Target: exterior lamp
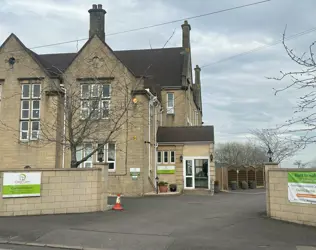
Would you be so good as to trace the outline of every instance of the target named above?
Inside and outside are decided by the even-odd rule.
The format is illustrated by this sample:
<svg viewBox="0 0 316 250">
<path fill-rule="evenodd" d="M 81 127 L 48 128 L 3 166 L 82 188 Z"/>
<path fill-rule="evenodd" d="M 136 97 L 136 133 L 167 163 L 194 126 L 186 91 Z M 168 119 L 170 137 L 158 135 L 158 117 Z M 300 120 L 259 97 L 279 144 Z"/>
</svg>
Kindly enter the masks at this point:
<svg viewBox="0 0 316 250">
<path fill-rule="evenodd" d="M 269 158 L 269 162 L 272 162 L 272 159 L 273 153 L 270 148 L 270 146 L 267 153 L 267 154 Z"/>
<path fill-rule="evenodd" d="M 183 162 L 183 156 L 181 154 L 180 158 L 180 162 Z"/>
<path fill-rule="evenodd" d="M 213 162 L 213 154 L 211 152 L 210 157 L 210 161 Z"/>
<path fill-rule="evenodd" d="M 104 154 L 103 149 L 99 149 L 98 152 L 98 160 L 99 162 L 103 162 L 104 156 Z"/>
</svg>

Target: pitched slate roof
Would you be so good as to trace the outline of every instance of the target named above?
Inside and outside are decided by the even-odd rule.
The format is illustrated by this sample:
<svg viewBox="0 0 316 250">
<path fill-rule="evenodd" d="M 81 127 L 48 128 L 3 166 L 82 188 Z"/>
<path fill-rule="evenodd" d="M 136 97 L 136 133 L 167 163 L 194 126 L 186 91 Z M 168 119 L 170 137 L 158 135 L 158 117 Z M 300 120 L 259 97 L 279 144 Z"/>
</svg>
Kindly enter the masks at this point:
<svg viewBox="0 0 316 250">
<path fill-rule="evenodd" d="M 175 48 L 154 49 L 138 50 L 134 50 L 114 51 L 117 57 L 137 76 L 142 76 L 146 75 L 151 77 L 151 82 L 161 86 L 178 86 L 178 87 L 182 86 L 181 78 L 183 63 L 182 47 L 177 47 Z M 37 58 L 45 69 L 49 72 L 51 76 L 55 76 L 65 71 L 72 61 L 76 57 L 77 53 L 42 54 L 42 55 L 37 54 L 31 50 L 32 55 Z"/>
<path fill-rule="evenodd" d="M 157 137 L 157 142 L 160 143 L 169 143 L 202 142 L 214 142 L 214 127 L 212 126 L 187 126 L 185 127 L 160 127 L 158 128 Z"/>
</svg>

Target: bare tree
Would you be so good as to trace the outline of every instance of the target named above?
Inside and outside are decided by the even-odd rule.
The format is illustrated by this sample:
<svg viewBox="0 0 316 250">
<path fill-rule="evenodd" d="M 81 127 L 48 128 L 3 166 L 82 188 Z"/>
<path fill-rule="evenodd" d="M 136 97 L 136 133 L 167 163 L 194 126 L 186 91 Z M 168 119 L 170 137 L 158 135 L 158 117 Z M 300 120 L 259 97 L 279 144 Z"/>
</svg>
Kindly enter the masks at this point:
<svg viewBox="0 0 316 250">
<path fill-rule="evenodd" d="M 290 138 L 285 136 L 277 130 L 271 129 L 255 129 L 250 131 L 261 148 L 263 150 L 267 153 L 269 149 L 271 150 L 273 154 L 272 157 L 272 161 L 275 162 L 280 163 L 284 160 L 288 158 L 293 156 L 300 148 L 300 145 L 293 142 L 294 141 Z"/>
<path fill-rule="evenodd" d="M 218 144 L 216 147 L 216 160 L 220 163 L 229 166 L 249 166 L 260 165 L 267 161 L 267 157 L 265 153 L 261 148 L 254 144 L 249 142 L 245 143 L 233 142 L 227 142 L 229 143 Z"/>
<path fill-rule="evenodd" d="M 297 71 L 281 72 L 281 76 L 267 78 L 279 81 L 289 81 L 284 88 L 275 89 L 275 95 L 286 90 L 295 90 L 296 93 L 302 93 L 298 100 L 296 109 L 292 118 L 285 122 L 281 127 L 285 127 L 289 129 L 289 132 L 295 133 L 300 138 L 295 141 L 304 147 L 310 143 L 316 143 L 316 135 L 313 133 L 316 128 L 316 112 L 313 110 L 316 106 L 316 93 L 315 89 L 316 85 L 316 71 L 315 52 L 314 52 L 316 41 L 312 42 L 305 53 L 299 54 L 292 49 L 285 43 L 286 37 L 286 30 L 283 34 L 283 45 L 288 56 L 297 65 L 298 69 Z"/>
<path fill-rule="evenodd" d="M 309 167 L 307 166 L 311 163 L 307 162 L 303 163 L 302 160 L 298 160 L 294 161 L 293 165 L 297 166 L 297 168 L 302 168 Z"/>
</svg>

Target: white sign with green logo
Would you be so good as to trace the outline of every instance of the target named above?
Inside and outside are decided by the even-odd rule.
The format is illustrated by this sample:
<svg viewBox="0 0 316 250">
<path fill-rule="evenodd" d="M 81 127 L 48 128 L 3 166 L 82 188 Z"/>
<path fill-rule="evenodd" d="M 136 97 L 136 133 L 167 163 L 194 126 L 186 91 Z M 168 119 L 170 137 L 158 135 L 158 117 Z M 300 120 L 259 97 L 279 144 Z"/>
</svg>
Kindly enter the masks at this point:
<svg viewBox="0 0 316 250">
<path fill-rule="evenodd" d="M 23 173 L 16 173 L 10 172 L 12 173 L 3 173 L 3 182 L 2 197 L 6 198 L 13 197 L 33 197 L 40 196 L 41 186 L 41 172 Z"/>
<path fill-rule="evenodd" d="M 290 202 L 316 204 L 316 172 L 289 172 L 288 175 L 288 198 Z"/>
<path fill-rule="evenodd" d="M 174 174 L 175 172 L 175 166 L 157 166 L 157 174 Z"/>
</svg>

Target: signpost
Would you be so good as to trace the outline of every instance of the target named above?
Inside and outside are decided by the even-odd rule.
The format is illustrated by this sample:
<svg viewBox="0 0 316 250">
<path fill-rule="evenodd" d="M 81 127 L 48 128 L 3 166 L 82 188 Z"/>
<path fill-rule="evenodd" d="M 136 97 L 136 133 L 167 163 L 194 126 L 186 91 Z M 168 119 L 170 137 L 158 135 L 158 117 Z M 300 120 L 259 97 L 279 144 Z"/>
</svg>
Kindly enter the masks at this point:
<svg viewBox="0 0 316 250">
<path fill-rule="evenodd" d="M 316 172 L 288 172 L 288 199 L 290 202 L 301 203 L 316 204 Z"/>
<path fill-rule="evenodd" d="M 33 197 L 40 196 L 41 186 L 41 172 L 33 172 L 31 173 L 27 172 L 23 173 L 7 172 L 3 174 L 3 185 L 2 196 L 3 198 L 18 197 Z"/>
<path fill-rule="evenodd" d="M 139 175 L 140 177 L 140 168 L 130 168 L 130 176 L 131 176 L 133 180 L 137 180 L 138 178 Z"/>
</svg>

